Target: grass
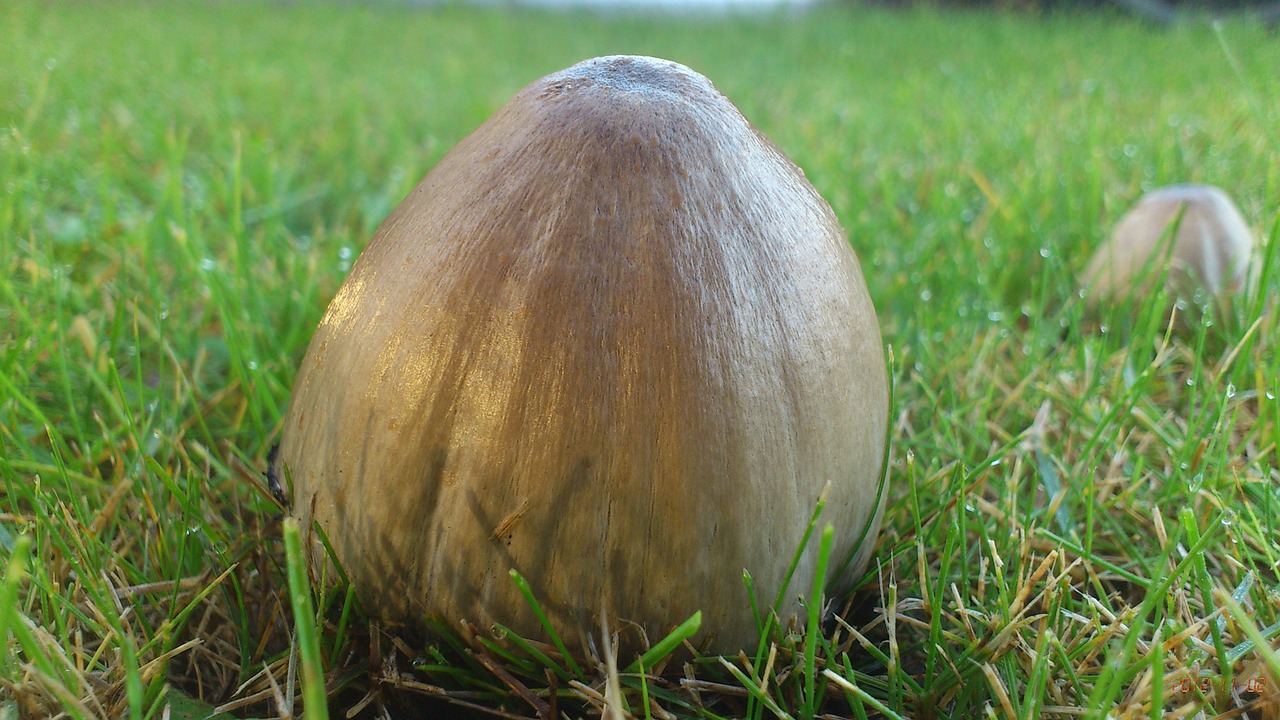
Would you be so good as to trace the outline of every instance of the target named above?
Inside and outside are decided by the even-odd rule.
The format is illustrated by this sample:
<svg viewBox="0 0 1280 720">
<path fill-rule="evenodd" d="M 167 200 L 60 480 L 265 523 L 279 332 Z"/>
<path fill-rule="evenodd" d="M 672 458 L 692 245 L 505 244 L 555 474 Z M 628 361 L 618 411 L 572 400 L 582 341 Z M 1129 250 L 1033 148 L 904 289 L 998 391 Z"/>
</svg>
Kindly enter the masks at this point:
<svg viewBox="0 0 1280 720">
<path fill-rule="evenodd" d="M 18 0 L 0 5 L 0 483 L 0 717 L 206 717 L 215 706 L 238 717 L 289 717 L 317 687 L 309 672 L 320 661 L 334 714 L 398 712 L 416 697 L 503 716 L 599 714 L 606 703 L 641 717 L 1209 717 L 1275 718 L 1280 713 L 1279 344 L 1273 255 L 1260 293 L 1170 333 L 1157 301 L 1128 304 L 1099 319 L 1085 315 L 1073 279 L 1108 228 L 1144 189 L 1175 182 L 1202 181 L 1225 187 L 1264 239 L 1280 224 L 1280 102 L 1273 91 L 1280 46 L 1260 27 L 1191 25 L 1162 32 L 1110 15 L 1036 15 L 830 7 L 800 16 L 670 20 L 402 5 L 38 3 Z M 480 630 L 417 644 L 370 627 L 349 593 L 324 581 L 292 593 L 280 509 L 261 476 L 311 330 L 373 228 L 438 158 L 528 81 L 589 56 L 619 52 L 666 56 L 701 70 L 798 163 L 839 214 L 859 255 L 896 365 L 889 504 L 872 572 L 820 634 L 771 631 L 757 656 L 677 662 L 651 656 L 623 673 L 569 665 L 554 646 Z"/>
</svg>

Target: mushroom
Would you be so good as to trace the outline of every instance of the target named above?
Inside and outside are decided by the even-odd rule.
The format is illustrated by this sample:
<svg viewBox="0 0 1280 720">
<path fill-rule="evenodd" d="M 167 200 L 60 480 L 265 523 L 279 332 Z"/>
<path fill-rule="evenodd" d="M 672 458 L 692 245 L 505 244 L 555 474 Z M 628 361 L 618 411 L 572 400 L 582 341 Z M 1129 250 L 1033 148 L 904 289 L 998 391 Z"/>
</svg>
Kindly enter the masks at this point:
<svg viewBox="0 0 1280 720">
<path fill-rule="evenodd" d="M 742 572 L 750 572 L 762 608 L 773 602 L 824 487 L 825 515 L 839 531 L 826 583 L 831 593 L 847 590 L 868 561 L 883 507 L 881 476 L 887 421 L 887 380 L 877 319 L 856 258 L 832 211 L 795 166 L 701 75 L 672 61 L 614 55 L 593 59 L 533 82 L 448 153 L 385 220 L 330 304 L 301 365 L 283 430 L 280 458 L 292 486 L 292 512 L 321 531 L 366 608 L 386 621 L 424 630 L 438 622 L 501 623 L 528 638 L 546 635 L 509 571 L 522 573 L 556 633 L 581 649 L 602 617 L 640 627 L 654 641 L 700 609 L 703 621 L 697 640 L 714 652 L 733 653 L 756 641 L 757 632 Z M 816 546 L 805 549 L 785 594 L 782 622 L 795 615 L 816 571 Z"/>
<path fill-rule="evenodd" d="M 1184 184 L 1161 188 L 1144 195 L 1135 206 L 1121 218 L 1108 241 L 1095 252 L 1082 277 L 1088 303 L 1092 307 L 1104 300 L 1119 300 L 1148 294 L 1163 276 L 1173 295 L 1184 300 L 1192 298 L 1199 289 L 1215 300 L 1225 301 L 1245 285 L 1254 243 L 1252 236 L 1234 203 L 1226 193 L 1217 187 L 1198 184 Z"/>
</svg>

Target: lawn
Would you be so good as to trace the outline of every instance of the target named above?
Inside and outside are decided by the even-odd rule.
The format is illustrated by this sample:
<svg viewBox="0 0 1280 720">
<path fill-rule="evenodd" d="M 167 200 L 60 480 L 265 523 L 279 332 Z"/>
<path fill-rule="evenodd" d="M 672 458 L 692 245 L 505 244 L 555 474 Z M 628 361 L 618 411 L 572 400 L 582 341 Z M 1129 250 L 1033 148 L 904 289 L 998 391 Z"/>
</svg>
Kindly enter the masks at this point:
<svg viewBox="0 0 1280 720">
<path fill-rule="evenodd" d="M 1265 29 L 1234 23 L 1157 30 L 1111 14 L 1002 14 L 832 6 L 801 14 L 670 19 L 390 4 L 27 2 L 0 3 L 0 567 L 0 718 L 196 718 L 218 705 L 237 717 L 287 717 L 302 710 L 303 658 L 319 655 L 337 718 L 359 703 L 366 718 L 431 696 L 434 709 L 517 716 L 599 714 L 607 683 L 599 666 L 574 667 L 487 632 L 416 642 L 373 629 L 342 590 L 319 590 L 296 626 L 319 631 L 318 653 L 297 653 L 281 516 L 263 475 L 302 355 L 322 312 L 378 223 L 445 152 L 530 81 L 593 55 L 628 53 L 666 57 L 698 69 L 801 166 L 841 219 L 859 256 L 891 355 L 895 389 L 888 506 L 874 564 L 852 598 L 836 598 L 822 633 L 775 633 L 757 656 L 678 659 L 619 679 L 625 704 L 636 717 L 1197 717 L 1280 718 L 1280 351 L 1277 269 L 1268 259 L 1262 290 L 1217 313 L 1167 328 L 1160 298 L 1086 314 L 1074 279 L 1109 228 L 1145 189 L 1190 180 L 1225 187 L 1263 241 L 1280 227 L 1280 44 Z"/>
</svg>

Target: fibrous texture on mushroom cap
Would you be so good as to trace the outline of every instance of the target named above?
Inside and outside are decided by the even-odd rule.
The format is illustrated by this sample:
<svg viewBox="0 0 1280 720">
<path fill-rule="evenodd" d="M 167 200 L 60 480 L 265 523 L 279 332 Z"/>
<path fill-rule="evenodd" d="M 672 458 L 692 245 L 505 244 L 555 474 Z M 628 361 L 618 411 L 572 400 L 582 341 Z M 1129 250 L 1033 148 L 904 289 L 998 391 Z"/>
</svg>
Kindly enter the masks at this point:
<svg viewBox="0 0 1280 720">
<path fill-rule="evenodd" d="M 698 609 L 712 649 L 734 653 L 756 639 L 742 571 L 751 572 L 762 606 L 772 602 L 820 493 L 830 484 L 825 520 L 838 528 L 832 590 L 845 588 L 869 556 L 875 526 L 855 559 L 854 538 L 867 523 L 878 524 L 877 492 L 887 420 L 886 374 L 877 321 L 856 259 L 830 209 L 793 165 L 703 77 L 681 65 L 651 58 L 609 57 L 588 61 L 532 83 L 448 154 L 384 222 L 326 312 L 301 368 L 283 433 L 281 457 L 294 485 L 293 511 L 322 529 L 366 606 L 385 618 L 414 625 L 426 618 L 502 624 L 535 638 L 543 632 L 508 573 L 522 572 L 558 631 L 577 645 L 599 628 L 600 614 L 643 627 L 654 641 Z M 793 613 L 814 572 L 816 548 L 807 549 L 788 593 L 784 616 Z"/>
</svg>

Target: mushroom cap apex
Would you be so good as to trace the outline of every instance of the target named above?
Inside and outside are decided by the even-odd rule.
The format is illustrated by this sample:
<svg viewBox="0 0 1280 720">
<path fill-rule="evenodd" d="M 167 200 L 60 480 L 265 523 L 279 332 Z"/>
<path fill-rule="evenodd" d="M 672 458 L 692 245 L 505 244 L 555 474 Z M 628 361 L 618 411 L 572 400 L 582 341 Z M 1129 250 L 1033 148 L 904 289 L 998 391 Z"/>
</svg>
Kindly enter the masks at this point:
<svg viewBox="0 0 1280 720">
<path fill-rule="evenodd" d="M 539 97 L 546 99 L 559 95 L 574 93 L 607 93 L 616 92 L 647 96 L 671 96 L 686 98 L 693 94 L 719 95 L 710 81 L 692 69 L 672 61 L 646 56 L 612 55 L 588 59 L 563 70 L 546 76 L 535 84 Z"/>
</svg>

